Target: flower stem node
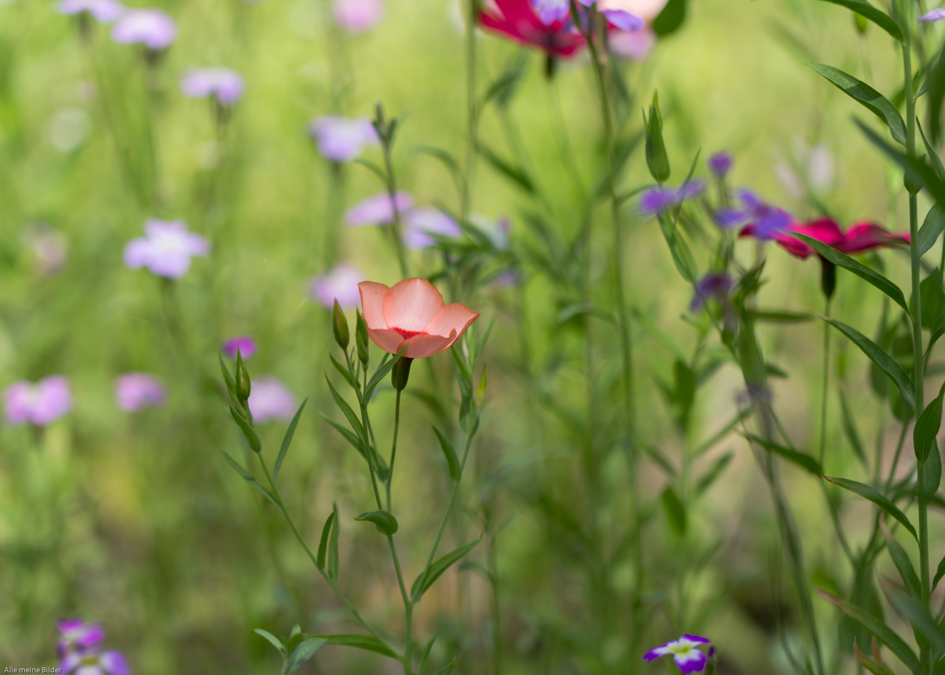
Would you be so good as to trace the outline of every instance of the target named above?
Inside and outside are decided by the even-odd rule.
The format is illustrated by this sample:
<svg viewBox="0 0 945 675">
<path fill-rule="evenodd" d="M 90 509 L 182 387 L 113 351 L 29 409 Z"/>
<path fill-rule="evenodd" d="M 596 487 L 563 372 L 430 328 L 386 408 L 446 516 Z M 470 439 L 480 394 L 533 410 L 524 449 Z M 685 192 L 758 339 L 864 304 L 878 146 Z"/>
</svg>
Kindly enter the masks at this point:
<svg viewBox="0 0 945 675">
<path fill-rule="evenodd" d="M 346 317 L 337 299 L 334 301 L 333 314 L 333 331 L 335 340 L 338 345 L 343 351 L 347 351 L 347 348 L 350 342 L 350 333 Z"/>
<path fill-rule="evenodd" d="M 413 358 L 401 357 L 393 367 L 392 372 L 392 385 L 395 390 L 402 391 L 406 388 L 408 381 Z"/>
</svg>

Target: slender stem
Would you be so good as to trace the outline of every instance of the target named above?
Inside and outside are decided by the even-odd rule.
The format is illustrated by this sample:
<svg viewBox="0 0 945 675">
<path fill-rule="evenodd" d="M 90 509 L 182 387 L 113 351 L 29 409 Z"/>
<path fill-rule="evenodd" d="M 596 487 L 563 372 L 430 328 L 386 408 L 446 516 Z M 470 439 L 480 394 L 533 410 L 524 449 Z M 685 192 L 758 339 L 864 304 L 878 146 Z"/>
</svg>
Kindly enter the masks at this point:
<svg viewBox="0 0 945 675">
<path fill-rule="evenodd" d="M 400 411 L 402 390 L 398 389 L 396 394 L 395 415 L 392 446 L 389 465 L 389 475 L 386 484 L 386 492 L 387 510 L 391 512 L 391 486 L 396 456 L 398 434 L 399 430 Z"/>
<path fill-rule="evenodd" d="M 461 216 L 465 220 L 469 213 L 471 198 L 471 186 L 477 148 L 478 114 L 476 95 L 477 84 L 476 75 L 476 40 L 475 29 L 478 19 L 477 12 L 478 0 L 468 0 L 468 14 L 466 18 L 466 32 L 465 36 L 466 50 L 467 120 L 467 151 L 464 172 L 461 211 Z"/>
<path fill-rule="evenodd" d="M 469 434 L 467 437 L 463 454 L 460 465 L 460 472 L 459 477 L 454 483 L 451 492 L 447 508 L 444 514 L 428 558 L 426 567 L 428 568 L 432 563 L 451 513 L 459 488 L 472 440 L 474 434 Z"/>
<path fill-rule="evenodd" d="M 411 635 L 413 602 L 407 592 L 395 544 L 392 535 L 387 535 L 392 558 L 395 568 L 396 574 L 404 605 L 405 611 L 405 632 L 406 637 L 405 652 L 403 660 L 405 675 L 412 675 L 411 660 Z"/>
<path fill-rule="evenodd" d="M 358 393 L 362 423 L 362 440 L 369 467 L 372 484 L 378 510 L 383 510 L 382 503 L 377 483 L 376 472 L 374 464 L 374 455 L 369 438 L 369 419 L 367 411 L 367 402 L 360 391 Z M 367 369 L 365 366 L 364 371 L 364 382 L 363 391 L 367 390 Z"/>
<path fill-rule="evenodd" d="M 394 217 L 391 226 L 391 232 L 393 237 L 402 276 L 407 279 L 408 275 L 405 250 L 401 234 L 402 230 L 402 215 L 397 207 L 396 198 L 397 189 L 391 153 L 391 141 L 385 141 L 383 144 L 383 152 L 386 170 L 388 192 Z"/>
<path fill-rule="evenodd" d="M 823 377 L 821 415 L 821 426 L 819 456 L 819 460 L 822 467 L 824 466 L 827 432 L 828 393 L 829 375 L 830 353 L 830 323 L 825 321 L 824 324 L 823 353 Z M 831 301 L 829 297 L 826 301 L 825 316 L 830 319 Z"/>
</svg>

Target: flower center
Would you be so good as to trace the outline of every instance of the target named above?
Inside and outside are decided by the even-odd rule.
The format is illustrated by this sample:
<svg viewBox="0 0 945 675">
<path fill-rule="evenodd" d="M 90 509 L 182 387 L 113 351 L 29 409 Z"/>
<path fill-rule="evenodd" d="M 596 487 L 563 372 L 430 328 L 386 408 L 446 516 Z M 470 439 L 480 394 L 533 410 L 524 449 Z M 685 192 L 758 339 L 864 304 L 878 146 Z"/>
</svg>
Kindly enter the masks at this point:
<svg viewBox="0 0 945 675">
<path fill-rule="evenodd" d="M 417 335 L 423 334 L 423 331 L 409 331 L 404 329 L 398 328 L 391 328 L 396 332 L 402 336 L 405 340 L 409 339 Z"/>
</svg>

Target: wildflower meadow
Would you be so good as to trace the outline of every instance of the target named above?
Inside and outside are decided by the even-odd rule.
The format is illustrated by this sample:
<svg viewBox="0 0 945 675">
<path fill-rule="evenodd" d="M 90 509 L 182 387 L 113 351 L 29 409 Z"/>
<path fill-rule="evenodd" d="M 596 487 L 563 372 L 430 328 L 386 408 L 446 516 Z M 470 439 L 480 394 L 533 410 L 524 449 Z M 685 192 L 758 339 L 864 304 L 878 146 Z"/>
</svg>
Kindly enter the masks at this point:
<svg viewBox="0 0 945 675">
<path fill-rule="evenodd" d="M 945 675 L 945 513 L 941 446 L 945 375 L 945 6 L 935 0 L 0 0 L 0 666 L 3 672 L 72 675 L 240 674 L 577 675 L 672 673 L 718 675 Z"/>
</svg>

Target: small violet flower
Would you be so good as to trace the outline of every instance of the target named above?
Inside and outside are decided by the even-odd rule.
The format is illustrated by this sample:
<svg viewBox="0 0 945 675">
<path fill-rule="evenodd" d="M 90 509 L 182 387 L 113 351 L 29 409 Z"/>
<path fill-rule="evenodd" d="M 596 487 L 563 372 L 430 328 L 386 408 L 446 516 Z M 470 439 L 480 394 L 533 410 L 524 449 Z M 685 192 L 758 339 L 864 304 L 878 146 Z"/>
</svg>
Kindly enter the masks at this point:
<svg viewBox="0 0 945 675">
<path fill-rule="evenodd" d="M 63 675 L 130 675 L 131 671 L 123 654 L 116 651 L 109 651 L 102 653 L 86 653 L 79 651 L 67 655 L 60 664 Z"/>
<path fill-rule="evenodd" d="M 140 43 L 152 51 L 159 51 L 167 48 L 175 41 L 177 30 L 174 21 L 164 12 L 154 9 L 138 9 L 125 11 L 112 29 L 112 38 L 115 42 L 125 44 L 133 44 Z"/>
<path fill-rule="evenodd" d="M 405 215 L 404 224 L 403 241 L 407 247 L 413 250 L 418 250 L 435 246 L 437 242 L 432 235 L 455 238 L 462 236 L 462 230 L 455 220 L 443 212 L 436 209 L 415 209 L 410 211 Z"/>
<path fill-rule="evenodd" d="M 98 623 L 87 623 L 77 618 L 58 622 L 57 626 L 60 633 L 60 638 L 57 644 L 57 655 L 61 658 L 74 651 L 87 651 L 96 647 L 105 637 L 105 632 Z"/>
<path fill-rule="evenodd" d="M 531 7 L 537 14 L 541 22 L 547 25 L 560 21 L 565 21 L 569 18 L 570 10 L 570 0 L 530 0 Z"/>
<path fill-rule="evenodd" d="M 701 311 L 706 305 L 709 300 L 715 300 L 722 303 L 727 298 L 733 287 L 733 281 L 728 275 L 722 272 L 713 272 L 704 276 L 696 283 L 695 290 L 695 294 L 690 304 L 689 310 L 694 313 Z"/>
<path fill-rule="evenodd" d="M 46 426 L 70 411 L 72 407 L 72 397 L 68 380 L 62 376 L 50 376 L 34 384 L 26 381 L 15 382 L 3 392 L 4 409 L 8 422 L 15 425 L 29 423 L 39 426 Z"/>
<path fill-rule="evenodd" d="M 351 161 L 359 157 L 364 146 L 379 145 L 379 137 L 369 118 L 359 118 L 351 119 L 333 116 L 325 116 L 314 119 L 310 122 L 308 127 L 310 136 L 318 142 L 319 150 L 324 157 L 335 162 L 346 162 Z"/>
<path fill-rule="evenodd" d="M 699 179 L 685 183 L 678 188 L 664 187 L 653 188 L 644 192 L 639 203 L 639 209 L 641 213 L 648 215 L 660 213 L 676 207 L 686 201 L 697 197 L 705 192 L 705 183 Z"/>
<path fill-rule="evenodd" d="M 358 284 L 366 278 L 357 268 L 350 264 L 343 263 L 336 266 L 326 274 L 313 277 L 310 283 L 310 293 L 314 299 L 328 309 L 332 309 L 336 299 L 342 308 L 357 306 L 360 300 Z"/>
<path fill-rule="evenodd" d="M 221 349 L 226 356 L 232 359 L 236 359 L 239 353 L 243 360 L 247 360 L 257 352 L 257 346 L 254 340 L 248 336 L 237 336 L 223 342 Z"/>
<path fill-rule="evenodd" d="M 709 157 L 707 164 L 713 175 L 720 179 L 724 178 L 730 170 L 733 163 L 732 155 L 725 151 L 716 153 Z"/>
<path fill-rule="evenodd" d="M 934 9 L 919 17 L 918 21 L 923 22 L 930 22 L 939 21 L 945 18 L 945 9 Z"/>
<path fill-rule="evenodd" d="M 340 27 L 351 33 L 359 33 L 367 31 L 374 27 L 384 16 L 384 6 L 381 0 L 335 0 L 332 6 L 332 10 L 335 21 Z"/>
<path fill-rule="evenodd" d="M 125 10 L 124 6 L 116 0 L 62 0 L 59 5 L 59 10 L 61 14 L 69 16 L 75 15 L 86 14 L 90 15 L 98 22 L 104 24 L 113 22 L 118 19 Z"/>
<path fill-rule="evenodd" d="M 137 412 L 145 408 L 162 406 L 166 400 L 166 390 L 159 380 L 154 376 L 147 373 L 135 372 L 122 375 L 115 380 L 116 404 L 122 410 L 129 412 Z"/>
<path fill-rule="evenodd" d="M 395 205 L 398 213 L 403 213 L 412 207 L 413 201 L 410 195 L 405 192 L 397 192 L 392 203 L 389 193 L 383 192 L 375 195 L 364 200 L 350 209 L 345 214 L 345 221 L 350 226 L 377 225 L 388 225 L 394 222 L 395 217 L 394 210 Z"/>
<path fill-rule="evenodd" d="M 174 279 L 182 277 L 190 268 L 192 256 L 207 256 L 210 251 L 210 243 L 201 236 L 188 231 L 183 221 L 164 221 L 152 219 L 144 223 L 145 237 L 133 239 L 125 247 L 123 255 L 125 264 L 130 269 L 146 267 L 155 275 Z"/>
<path fill-rule="evenodd" d="M 263 422 L 271 420 L 290 420 L 296 412 L 297 406 L 296 399 L 283 383 L 273 377 L 262 377 L 252 382 L 251 391 L 248 403 L 251 412 L 256 422 Z"/>
<path fill-rule="evenodd" d="M 716 215 L 716 222 L 720 228 L 727 229 L 746 224 L 752 224 L 752 234 L 757 238 L 765 241 L 773 239 L 791 224 L 793 218 L 786 212 L 764 202 L 749 190 L 740 190 L 738 196 L 744 207 L 743 209 L 728 208 L 718 211 Z"/>
<path fill-rule="evenodd" d="M 181 81 L 181 91 L 187 96 L 193 98 L 202 98 L 213 97 L 220 106 L 229 107 L 237 103 L 242 96 L 245 88 L 244 80 L 236 71 L 223 67 L 213 67 L 211 68 L 196 68 L 188 70 Z"/>
<path fill-rule="evenodd" d="M 710 641 L 700 636 L 685 634 L 677 640 L 668 642 L 647 652 L 642 658 L 649 662 L 666 655 L 673 655 L 675 664 L 683 674 L 700 673 L 704 670 L 708 659 L 705 653 L 701 652 L 697 647 L 701 644 L 709 644 Z"/>
</svg>

